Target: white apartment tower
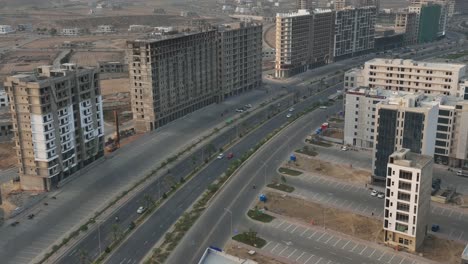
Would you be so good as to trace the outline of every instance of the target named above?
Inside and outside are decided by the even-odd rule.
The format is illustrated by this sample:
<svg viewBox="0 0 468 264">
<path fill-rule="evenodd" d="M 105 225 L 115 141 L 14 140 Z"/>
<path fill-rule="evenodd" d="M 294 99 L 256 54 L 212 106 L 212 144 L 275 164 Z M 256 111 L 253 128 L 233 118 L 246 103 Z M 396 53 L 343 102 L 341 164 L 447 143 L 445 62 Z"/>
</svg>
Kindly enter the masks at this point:
<svg viewBox="0 0 468 264">
<path fill-rule="evenodd" d="M 384 218 L 384 240 L 387 245 L 392 246 L 396 246 L 404 248 L 411 252 L 417 251 L 424 241 L 427 232 L 430 208 L 433 161 L 431 157 L 410 152 L 408 149 L 400 149 L 389 156 L 387 169 L 386 186 L 386 192 Z"/>
<path fill-rule="evenodd" d="M 23 74 L 7 77 L 5 84 L 5 88 L 10 99 L 10 107 L 12 114 L 14 135 L 19 165 L 19 173 L 22 189 L 47 191 L 53 189 L 64 179 L 102 157 L 104 153 L 104 125 L 102 109 L 102 101 L 99 84 L 99 77 L 95 68 L 81 68 L 73 64 L 65 64 L 58 68 L 47 66 L 39 67 L 34 74 L 29 75 Z"/>
<path fill-rule="evenodd" d="M 387 90 L 413 92 L 413 93 L 440 94 L 449 95 L 457 97 L 462 97 L 464 91 L 460 91 L 459 82 L 466 74 L 466 65 L 462 64 L 435 63 L 427 62 L 420 62 L 412 60 L 396 59 L 373 59 L 365 63 L 363 71 L 364 81 L 364 85 L 373 88 L 382 88 Z"/>
</svg>

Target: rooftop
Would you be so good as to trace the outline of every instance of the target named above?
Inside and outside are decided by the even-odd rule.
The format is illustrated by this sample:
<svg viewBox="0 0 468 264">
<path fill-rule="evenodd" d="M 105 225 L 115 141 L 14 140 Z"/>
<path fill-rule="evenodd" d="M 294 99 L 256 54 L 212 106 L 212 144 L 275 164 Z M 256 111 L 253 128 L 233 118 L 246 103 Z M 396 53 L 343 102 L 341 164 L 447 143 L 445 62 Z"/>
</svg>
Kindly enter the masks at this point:
<svg viewBox="0 0 468 264">
<path fill-rule="evenodd" d="M 402 166 L 421 169 L 423 168 L 432 162 L 433 158 L 431 156 L 423 155 L 411 152 L 410 151 L 409 149 L 404 149 L 404 148 L 394 152 L 394 153 L 389 156 L 389 163 L 390 163 Z"/>
<path fill-rule="evenodd" d="M 433 69 L 450 70 L 458 70 L 466 66 L 465 64 L 445 63 L 416 61 L 409 59 L 396 59 L 380 58 L 376 58 L 366 62 L 365 65 L 375 64 L 394 65 L 406 66 L 417 67 L 424 67 Z"/>
<path fill-rule="evenodd" d="M 207 248 L 203 255 L 198 264 L 258 264 L 257 262 L 250 260 L 243 259 L 215 250 L 211 248 Z"/>
</svg>

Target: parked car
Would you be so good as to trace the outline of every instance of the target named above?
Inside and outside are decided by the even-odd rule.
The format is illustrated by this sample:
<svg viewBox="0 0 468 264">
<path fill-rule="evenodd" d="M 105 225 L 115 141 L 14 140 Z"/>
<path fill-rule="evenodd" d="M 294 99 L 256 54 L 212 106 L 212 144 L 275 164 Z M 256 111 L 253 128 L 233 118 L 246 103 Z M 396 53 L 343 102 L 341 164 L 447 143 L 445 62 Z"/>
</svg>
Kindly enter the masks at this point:
<svg viewBox="0 0 468 264">
<path fill-rule="evenodd" d="M 376 197 L 378 195 L 378 191 L 374 190 L 373 189 L 370 195 L 374 197 Z"/>
<path fill-rule="evenodd" d="M 434 232 L 438 232 L 440 230 L 440 226 L 436 224 L 433 224 L 431 228 L 432 231 Z"/>
<path fill-rule="evenodd" d="M 378 193 L 377 197 L 381 199 L 385 198 L 385 194 L 383 192 L 379 192 L 381 193 Z"/>
<path fill-rule="evenodd" d="M 341 149 L 342 151 L 346 151 L 349 149 L 345 146 L 342 146 Z"/>
<path fill-rule="evenodd" d="M 237 112 L 241 113 L 245 111 L 244 110 L 240 108 L 237 108 L 236 111 Z"/>
<path fill-rule="evenodd" d="M 291 112 L 293 112 L 295 110 L 292 106 L 289 110 Z"/>
<path fill-rule="evenodd" d="M 318 108 L 323 109 L 327 109 L 327 106 L 321 106 Z"/>
<path fill-rule="evenodd" d="M 235 156 L 234 155 L 232 152 L 227 155 L 227 159 L 231 159 Z"/>
<path fill-rule="evenodd" d="M 287 118 L 289 118 L 293 115 L 289 113 L 289 114 L 286 115 Z"/>
<path fill-rule="evenodd" d="M 458 171 L 457 172 L 457 176 L 466 177 L 468 177 L 468 172 L 467 172 L 460 170 Z"/>
<path fill-rule="evenodd" d="M 223 159 L 224 157 L 224 155 L 225 154 L 221 153 L 217 156 L 217 159 Z"/>
<path fill-rule="evenodd" d="M 146 211 L 146 208 L 142 206 L 141 206 L 137 209 L 137 213 L 140 214 L 141 214 Z"/>
<path fill-rule="evenodd" d="M 246 108 L 252 108 L 252 105 L 250 104 L 245 105 Z"/>
</svg>

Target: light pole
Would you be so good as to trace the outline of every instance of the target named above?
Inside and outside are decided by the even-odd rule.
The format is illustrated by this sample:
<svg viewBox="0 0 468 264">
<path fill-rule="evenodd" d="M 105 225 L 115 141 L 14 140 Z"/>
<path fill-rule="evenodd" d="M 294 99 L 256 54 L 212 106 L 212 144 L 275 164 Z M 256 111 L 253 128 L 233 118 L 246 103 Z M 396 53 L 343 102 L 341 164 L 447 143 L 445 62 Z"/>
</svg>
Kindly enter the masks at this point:
<svg viewBox="0 0 468 264">
<path fill-rule="evenodd" d="M 267 184 L 267 177 L 266 174 L 267 176 L 266 169 L 266 163 L 262 161 L 259 161 L 263 164 L 264 168 L 264 173 L 265 187 Z"/>
<path fill-rule="evenodd" d="M 224 208 L 225 212 L 228 212 L 230 215 L 230 235 L 231 237 L 233 233 L 232 226 L 232 211 L 228 210 L 230 209 Z"/>
</svg>

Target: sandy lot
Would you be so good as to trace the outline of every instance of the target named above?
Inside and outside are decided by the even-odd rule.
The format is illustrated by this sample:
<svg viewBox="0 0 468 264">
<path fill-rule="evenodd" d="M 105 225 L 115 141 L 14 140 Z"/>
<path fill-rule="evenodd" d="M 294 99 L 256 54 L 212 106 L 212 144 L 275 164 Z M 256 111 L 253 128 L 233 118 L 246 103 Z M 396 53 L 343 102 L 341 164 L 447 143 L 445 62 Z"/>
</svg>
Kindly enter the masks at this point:
<svg viewBox="0 0 468 264">
<path fill-rule="evenodd" d="M 320 204 L 288 196 L 284 197 L 280 194 L 276 192 L 266 192 L 268 199 L 266 205 L 269 211 L 285 216 L 297 219 L 305 223 L 323 226 L 324 221 L 326 228 L 368 241 L 382 243 L 384 235 L 382 225 L 382 221 L 350 213 L 337 209 L 324 207 Z M 456 264 L 460 263 L 460 257 L 465 245 L 456 242 L 433 237 L 428 237 L 425 242 L 421 251 L 424 257 L 438 262 L 449 264 Z M 265 205 L 259 202 L 257 206 L 262 207 Z"/>
<path fill-rule="evenodd" d="M 51 64 L 57 55 L 58 55 L 59 51 L 32 51 L 22 50 L 9 53 L 0 63 L 0 74 L 4 74 L 8 75 L 15 71 L 30 71 L 34 69 L 39 66 L 44 65 Z"/>
<path fill-rule="evenodd" d="M 352 168 L 352 164 L 337 164 L 324 161 L 300 154 L 296 154 L 298 158 L 297 165 L 298 166 L 292 165 L 292 168 L 296 167 L 305 171 L 335 178 L 341 180 L 339 181 L 364 184 L 368 183 L 370 179 L 371 173 L 368 171 L 357 169 Z"/>
<path fill-rule="evenodd" d="M 77 42 L 89 42 L 96 43 L 96 48 L 103 48 L 110 49 L 114 48 L 121 49 L 125 48 L 125 45 L 119 44 L 119 41 L 125 43 L 126 39 L 131 40 L 137 38 L 138 34 L 134 34 L 126 33 L 127 34 L 111 35 L 104 35 L 88 36 L 66 37 L 60 36 L 44 38 L 45 39 L 39 39 L 25 45 L 24 48 L 32 48 L 36 49 L 45 48 L 53 48 L 58 47 L 62 45 L 64 41 Z"/>
<path fill-rule="evenodd" d="M 15 144 L 13 143 L 0 143 L 0 170 L 6 169 L 14 166 L 17 164 L 17 160 L 15 151 L 13 148 Z"/>
<path fill-rule="evenodd" d="M 102 95 L 105 96 L 114 94 L 119 93 L 128 93 L 130 92 L 129 83 L 129 79 L 127 78 L 120 78 L 122 79 L 117 79 L 101 80 L 100 82 Z"/>
<path fill-rule="evenodd" d="M 244 259 L 248 259 L 253 260 L 261 264 L 284 264 L 284 263 L 274 259 L 267 256 L 262 255 L 257 252 L 256 254 L 252 256 L 248 254 L 249 249 L 244 245 L 231 241 L 226 244 L 227 245 L 223 248 L 228 254 Z"/>
<path fill-rule="evenodd" d="M 75 63 L 82 66 L 91 66 L 96 67 L 99 61 L 123 61 L 125 56 L 124 52 L 110 52 L 90 51 L 82 52 L 78 51 L 80 52 L 74 52 L 70 59 L 70 62 Z"/>
<path fill-rule="evenodd" d="M 339 139 L 344 139 L 344 131 L 342 130 L 328 129 L 330 130 L 326 130 L 323 132 L 323 136 Z"/>
</svg>

